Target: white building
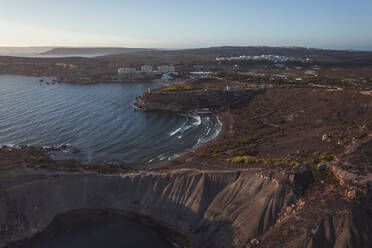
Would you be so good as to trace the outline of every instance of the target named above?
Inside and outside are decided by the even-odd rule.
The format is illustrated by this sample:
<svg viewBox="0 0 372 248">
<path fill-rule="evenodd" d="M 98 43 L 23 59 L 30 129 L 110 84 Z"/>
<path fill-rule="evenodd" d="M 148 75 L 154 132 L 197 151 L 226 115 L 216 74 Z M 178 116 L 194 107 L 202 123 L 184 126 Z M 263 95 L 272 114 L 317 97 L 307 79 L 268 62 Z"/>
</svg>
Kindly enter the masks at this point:
<svg viewBox="0 0 372 248">
<path fill-rule="evenodd" d="M 213 74 L 212 72 L 205 72 L 199 71 L 197 72 L 192 72 L 188 73 L 190 74 L 192 78 L 205 78 Z"/>
<path fill-rule="evenodd" d="M 164 66 L 159 66 L 157 67 L 158 71 L 158 73 L 170 73 L 175 72 L 175 66 L 170 66 L 166 65 Z"/>
<path fill-rule="evenodd" d="M 124 68 L 119 68 L 118 70 L 118 74 L 126 74 L 135 73 L 137 72 L 136 68 L 132 68 L 126 67 Z"/>
<path fill-rule="evenodd" d="M 141 66 L 141 72 L 148 73 L 152 73 L 153 71 L 153 66 L 149 65 L 145 65 Z"/>
<path fill-rule="evenodd" d="M 171 80 L 173 80 L 173 78 L 170 74 L 166 73 L 165 72 L 162 76 L 162 78 L 160 80 L 163 82 L 167 82 Z"/>
<path fill-rule="evenodd" d="M 240 55 L 242 56 L 234 57 L 220 57 L 216 58 L 217 63 L 218 62 L 223 62 L 242 61 L 256 61 L 254 62 L 261 61 L 270 61 L 276 63 L 294 62 L 311 63 L 312 63 L 312 60 L 308 58 L 289 57 L 285 56 L 274 55 L 270 55 L 252 56 Z"/>
</svg>

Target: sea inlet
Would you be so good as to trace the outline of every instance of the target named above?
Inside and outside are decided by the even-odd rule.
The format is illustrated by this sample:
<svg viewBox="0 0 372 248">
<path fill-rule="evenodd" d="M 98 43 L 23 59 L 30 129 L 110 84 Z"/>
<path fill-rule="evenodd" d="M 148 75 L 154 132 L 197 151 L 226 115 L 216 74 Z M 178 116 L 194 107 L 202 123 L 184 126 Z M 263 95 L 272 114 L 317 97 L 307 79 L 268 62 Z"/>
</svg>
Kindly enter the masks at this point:
<svg viewBox="0 0 372 248">
<path fill-rule="evenodd" d="M 142 82 L 130 84 L 111 84 L 75 85 L 54 83 L 51 78 L 28 77 L 22 76 L 0 75 L 0 145 L 17 146 L 28 145 L 50 147 L 63 147 L 59 153 L 51 154 L 57 159 L 75 159 L 83 163 L 93 163 L 97 164 L 110 163 L 120 164 L 125 167 L 134 169 L 150 167 L 178 156 L 215 137 L 220 125 L 213 115 L 178 114 L 170 113 L 136 111 L 133 105 L 136 98 L 149 88 L 156 88 L 162 86 L 157 82 Z"/>
<path fill-rule="evenodd" d="M 212 115 L 182 114 L 155 112 L 145 112 L 134 109 L 133 104 L 136 98 L 149 88 L 156 88 L 162 86 L 156 82 L 141 82 L 130 84 L 119 83 L 113 84 L 75 85 L 58 83 L 47 77 L 32 77 L 8 75 L 0 75 L 0 145 L 17 147 L 26 146 L 61 147 L 60 151 L 50 154 L 57 159 L 75 159 L 83 163 L 93 163 L 97 164 L 116 163 L 126 168 L 139 169 L 149 168 L 178 156 L 215 137 L 221 127 L 218 119 Z M 168 239 L 155 230 L 128 217 L 111 213 L 90 213 L 88 214 L 62 215 L 55 219 L 47 229 L 29 240 L 14 244 L 11 247 L 148 247 L 175 247 Z"/>
</svg>

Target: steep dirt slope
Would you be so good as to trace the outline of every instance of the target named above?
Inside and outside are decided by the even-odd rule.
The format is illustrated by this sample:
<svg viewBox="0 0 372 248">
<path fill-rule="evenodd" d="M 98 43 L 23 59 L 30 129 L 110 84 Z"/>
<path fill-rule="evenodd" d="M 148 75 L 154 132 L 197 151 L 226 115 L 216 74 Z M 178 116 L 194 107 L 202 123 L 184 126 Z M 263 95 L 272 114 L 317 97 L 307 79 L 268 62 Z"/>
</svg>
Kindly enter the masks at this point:
<svg viewBox="0 0 372 248">
<path fill-rule="evenodd" d="M 192 170 L 178 170 L 167 173 L 144 173 L 121 175 L 103 175 L 91 173 L 57 174 L 30 172 L 2 182 L 1 186 L 0 243 L 1 247 L 10 242 L 28 237 L 44 229 L 56 215 L 75 209 L 116 209 L 148 216 L 160 222 L 185 234 L 191 241 L 193 247 L 244 247 L 250 239 L 267 231 L 278 219 L 284 208 L 290 203 L 296 204 L 296 200 L 293 194 L 275 180 L 260 176 L 254 171 L 240 171 L 208 172 Z"/>
</svg>

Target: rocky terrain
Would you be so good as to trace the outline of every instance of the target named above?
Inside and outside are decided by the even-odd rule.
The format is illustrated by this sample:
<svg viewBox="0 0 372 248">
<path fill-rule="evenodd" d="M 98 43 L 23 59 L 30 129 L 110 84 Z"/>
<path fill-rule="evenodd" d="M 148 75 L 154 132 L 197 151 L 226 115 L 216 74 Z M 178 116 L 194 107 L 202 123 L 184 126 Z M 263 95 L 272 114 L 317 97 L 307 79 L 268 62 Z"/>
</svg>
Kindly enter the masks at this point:
<svg viewBox="0 0 372 248">
<path fill-rule="evenodd" d="M 265 232 L 274 224 L 279 214 L 288 203 L 286 198 L 291 196 L 291 203 L 295 203 L 295 197 L 276 181 L 258 175 L 253 171 L 211 171 L 178 170 L 169 172 L 147 172 L 122 175 L 109 175 L 105 176 L 91 173 L 76 173 L 72 174 L 58 173 L 27 173 L 2 181 L 2 199 L 1 203 L 2 215 L 0 220 L 1 226 L 1 239 L 3 245 L 10 241 L 26 238 L 45 228 L 57 214 L 78 209 L 116 209 L 152 217 L 155 220 L 183 233 L 190 238 L 192 246 L 203 247 L 227 247 L 233 243 L 239 247 L 247 243 L 249 239 Z M 282 199 L 283 194 L 288 196 Z M 244 235 L 239 234 L 244 231 Z"/>
<path fill-rule="evenodd" d="M 295 205 L 286 208 L 286 212 L 280 212 L 281 219 L 267 232 L 257 237 L 263 247 L 369 247 L 371 243 L 371 221 L 372 215 L 371 174 L 372 98 L 369 92 L 352 90 L 291 87 L 263 89 L 262 90 L 221 115 L 224 124 L 224 130 L 219 137 L 208 145 L 169 163 L 161 167 L 167 170 L 173 168 L 218 169 L 235 168 L 233 169 L 255 168 L 268 178 L 274 178 L 283 185 L 289 186 L 301 203 L 300 209 Z"/>
<path fill-rule="evenodd" d="M 241 96 L 241 101 L 229 101 L 223 90 L 209 90 L 191 94 L 192 90 L 184 85 L 182 90 L 170 90 L 148 93 L 138 100 L 144 109 L 158 110 L 195 111 L 201 108 L 220 109 L 219 116 L 224 125 L 221 134 L 208 144 L 150 171 L 105 170 L 100 171 L 97 167 L 86 167 L 74 161 L 63 161 L 53 162 L 44 151 L 34 148 L 14 149 L 2 148 L 0 154 L 0 210 L 0 246 L 7 246 L 13 242 L 27 238 L 45 229 L 57 215 L 80 209 L 99 209 L 118 211 L 141 220 L 145 217 L 184 247 L 370 247 L 372 243 L 372 196 L 371 192 L 372 124 L 372 95 L 368 92 L 347 89 L 296 87 L 277 87 L 240 91 L 247 95 Z M 220 108 L 219 102 L 227 102 L 228 108 Z"/>
<path fill-rule="evenodd" d="M 290 174 L 276 172 L 275 176 L 268 176 L 257 168 L 214 171 L 210 170 L 180 169 L 168 171 L 131 173 L 119 175 L 105 175 L 93 173 L 64 173 L 26 170 L 1 180 L 1 188 L 0 245 L 29 237 L 46 228 L 56 215 L 78 209 L 115 209 L 127 214 L 145 215 L 165 227 L 179 232 L 188 239 L 175 239 L 184 245 L 194 247 L 275 247 L 279 245 L 283 247 L 368 247 L 371 242 L 371 220 L 367 214 L 356 209 L 348 209 L 352 203 L 345 198 L 341 188 L 332 188 L 335 186 L 326 186 L 321 190 L 307 196 L 300 193 L 301 187 L 306 187 L 304 178 L 311 176 L 311 172 L 305 168 L 299 168 Z M 329 204 L 331 194 L 335 194 L 337 203 L 342 205 L 323 214 L 325 204 Z M 319 214 L 320 219 L 312 217 Z"/>
</svg>

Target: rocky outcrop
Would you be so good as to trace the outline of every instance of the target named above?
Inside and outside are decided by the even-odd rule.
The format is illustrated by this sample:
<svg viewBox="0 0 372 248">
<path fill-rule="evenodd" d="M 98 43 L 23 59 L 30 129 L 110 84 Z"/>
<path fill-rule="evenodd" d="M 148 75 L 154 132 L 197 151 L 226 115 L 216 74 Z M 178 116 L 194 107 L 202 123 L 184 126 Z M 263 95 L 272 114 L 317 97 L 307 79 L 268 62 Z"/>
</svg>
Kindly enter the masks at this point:
<svg viewBox="0 0 372 248">
<path fill-rule="evenodd" d="M 348 147 L 345 152 L 337 156 L 334 161 L 326 165 L 333 171 L 333 172 L 339 181 L 342 185 L 349 188 L 349 196 L 354 198 L 356 193 L 372 194 L 372 149 L 372 133 L 366 137 L 361 139 L 355 139 Z"/>
<path fill-rule="evenodd" d="M 157 91 L 150 93 L 144 93 L 138 100 L 135 105 L 140 108 L 148 110 L 154 110 L 178 112 L 186 113 L 184 112 L 197 111 L 206 108 L 214 111 L 218 111 L 222 108 L 233 105 L 242 101 L 248 101 L 260 90 L 256 89 L 244 89 L 235 91 L 217 90 L 184 91 L 168 92 L 161 92 Z"/>
</svg>

